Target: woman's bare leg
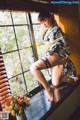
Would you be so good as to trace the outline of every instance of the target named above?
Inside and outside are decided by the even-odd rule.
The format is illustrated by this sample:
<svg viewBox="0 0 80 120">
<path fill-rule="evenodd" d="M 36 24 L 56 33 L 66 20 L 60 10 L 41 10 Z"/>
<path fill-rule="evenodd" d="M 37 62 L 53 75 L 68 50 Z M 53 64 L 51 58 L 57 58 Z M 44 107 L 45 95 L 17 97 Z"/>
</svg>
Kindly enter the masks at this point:
<svg viewBox="0 0 80 120">
<path fill-rule="evenodd" d="M 65 75 L 63 75 L 63 65 L 58 65 L 56 66 L 51 68 L 52 78 L 52 82 L 53 86 L 59 86 L 63 81 L 67 80 L 68 83 L 72 83 L 78 80 L 78 77 L 72 77 Z"/>
<path fill-rule="evenodd" d="M 51 68 L 52 78 L 52 82 L 53 86 L 57 86 L 60 85 L 61 81 L 62 73 L 62 67 L 63 69 L 62 65 L 58 65 L 56 66 Z"/>
<path fill-rule="evenodd" d="M 63 75 L 63 65 L 58 65 L 56 66 L 51 68 L 52 78 L 52 82 L 53 86 L 59 86 L 62 82 L 68 78 L 68 76 L 67 75 Z"/>
<path fill-rule="evenodd" d="M 34 63 L 31 67 L 31 71 L 32 73 L 38 80 L 46 90 L 48 92 L 50 99 L 48 100 L 52 102 L 54 100 L 53 91 L 48 83 L 45 78 L 41 71 L 42 69 L 46 69 L 46 65 L 45 64 L 42 60 L 38 60 L 38 61 Z M 55 66 L 59 64 L 60 64 L 60 62 L 62 59 L 63 58 L 57 55 L 54 55 L 50 56 L 50 55 L 47 57 L 51 65 L 51 66 Z"/>
<path fill-rule="evenodd" d="M 53 91 L 52 91 L 50 86 L 48 82 L 46 80 L 43 74 L 40 70 L 45 69 L 46 69 L 46 65 L 45 64 L 42 60 L 38 60 L 38 61 L 32 64 L 31 68 L 30 68 L 33 75 L 35 76 L 45 89 L 47 91 L 50 98 L 50 100 L 52 103 L 54 99 L 53 95 Z"/>
</svg>

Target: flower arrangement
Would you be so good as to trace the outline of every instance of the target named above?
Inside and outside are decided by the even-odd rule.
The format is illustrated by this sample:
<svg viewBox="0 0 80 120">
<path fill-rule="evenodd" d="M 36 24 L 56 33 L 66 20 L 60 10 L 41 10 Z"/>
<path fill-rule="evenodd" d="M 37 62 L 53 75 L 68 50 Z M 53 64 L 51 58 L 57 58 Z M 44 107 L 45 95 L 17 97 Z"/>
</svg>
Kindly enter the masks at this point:
<svg viewBox="0 0 80 120">
<path fill-rule="evenodd" d="M 27 97 L 22 94 L 18 94 L 17 96 L 16 94 L 12 96 L 7 99 L 6 98 L 5 105 L 5 110 L 9 113 L 10 113 L 15 116 L 17 114 L 18 115 L 23 113 L 24 112 L 24 108 L 30 105 L 30 98 Z"/>
</svg>

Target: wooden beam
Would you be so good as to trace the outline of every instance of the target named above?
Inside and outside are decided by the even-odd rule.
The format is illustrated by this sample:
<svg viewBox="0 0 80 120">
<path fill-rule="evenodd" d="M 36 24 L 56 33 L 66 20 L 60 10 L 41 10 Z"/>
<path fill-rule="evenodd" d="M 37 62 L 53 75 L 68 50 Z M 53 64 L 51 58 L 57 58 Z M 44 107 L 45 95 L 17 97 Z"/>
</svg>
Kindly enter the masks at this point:
<svg viewBox="0 0 80 120">
<path fill-rule="evenodd" d="M 38 12 L 42 10 L 47 9 L 52 12 L 56 12 L 57 11 L 57 7 L 55 4 L 54 6 L 50 4 L 41 3 L 37 2 L 29 1 L 31 0 L 0 0 L 0 10 L 5 10 L 18 11 L 29 11 L 27 12 L 32 11 L 30 12 L 34 11 Z"/>
</svg>

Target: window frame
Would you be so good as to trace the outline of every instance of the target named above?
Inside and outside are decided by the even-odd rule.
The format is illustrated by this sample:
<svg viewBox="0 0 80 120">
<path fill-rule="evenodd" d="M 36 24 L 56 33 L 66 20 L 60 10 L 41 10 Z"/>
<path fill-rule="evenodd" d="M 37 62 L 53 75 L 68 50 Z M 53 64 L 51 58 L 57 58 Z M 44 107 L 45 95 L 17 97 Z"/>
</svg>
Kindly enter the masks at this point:
<svg viewBox="0 0 80 120">
<path fill-rule="evenodd" d="M 23 68 L 20 55 L 20 50 L 21 50 L 18 45 L 17 38 L 15 30 L 15 26 L 23 26 L 27 25 L 29 31 L 29 35 L 31 44 L 30 48 L 31 47 L 33 53 L 34 63 L 37 59 L 38 61 L 38 56 L 36 42 L 35 40 L 33 26 L 34 24 L 39 25 L 39 23 L 33 23 L 35 24 L 32 23 L 31 14 L 27 12 L 28 13 L 25 12 L 27 23 L 28 24 L 18 24 L 20 25 L 14 24 L 13 19 L 12 12 L 10 12 L 11 19 L 12 21 L 12 25 L 0 25 L 0 27 L 6 27 L 4 26 L 8 27 L 9 26 L 13 27 L 14 34 L 17 46 L 17 49 L 15 50 L 10 51 L 2 53 L 2 55 L 17 51 L 19 56 L 20 63 L 22 72 L 16 75 L 11 77 L 12 78 L 8 78 L 8 80 L 12 80 L 10 79 L 18 76 L 22 74 L 23 75 L 24 83 L 26 90 L 27 95 L 28 93 L 28 91 L 25 78 L 24 73 L 30 71 L 30 69 L 29 69 L 25 71 L 24 72 Z M 29 92 L 33 94 L 34 93 L 35 95 L 36 91 L 36 89 L 38 93 L 38 90 L 42 89 L 42 87 L 40 83 L 38 81 L 38 87 L 37 87 L 30 91 Z"/>
</svg>

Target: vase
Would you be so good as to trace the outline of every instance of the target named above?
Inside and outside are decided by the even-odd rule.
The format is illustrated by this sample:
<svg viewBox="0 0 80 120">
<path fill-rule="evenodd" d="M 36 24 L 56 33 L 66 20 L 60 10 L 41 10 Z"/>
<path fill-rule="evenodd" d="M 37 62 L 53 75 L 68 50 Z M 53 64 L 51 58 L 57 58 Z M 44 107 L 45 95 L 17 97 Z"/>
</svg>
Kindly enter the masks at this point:
<svg viewBox="0 0 80 120">
<path fill-rule="evenodd" d="M 27 120 L 27 117 L 24 111 L 22 114 L 17 114 L 16 117 L 17 120 Z"/>
</svg>

